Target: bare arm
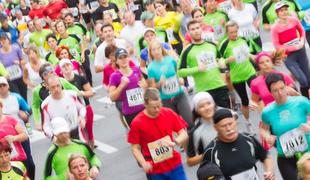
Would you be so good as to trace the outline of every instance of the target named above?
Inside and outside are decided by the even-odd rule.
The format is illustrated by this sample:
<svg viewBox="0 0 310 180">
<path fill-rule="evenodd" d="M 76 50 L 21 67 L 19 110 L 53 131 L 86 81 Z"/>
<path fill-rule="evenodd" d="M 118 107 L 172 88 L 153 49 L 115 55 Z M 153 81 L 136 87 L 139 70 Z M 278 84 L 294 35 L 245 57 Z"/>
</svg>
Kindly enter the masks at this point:
<svg viewBox="0 0 310 180">
<path fill-rule="evenodd" d="M 81 93 L 84 97 L 89 98 L 89 97 L 93 97 L 95 94 L 90 84 L 91 83 L 86 83 L 88 84 L 84 84 L 83 87 L 83 91 Z"/>
</svg>

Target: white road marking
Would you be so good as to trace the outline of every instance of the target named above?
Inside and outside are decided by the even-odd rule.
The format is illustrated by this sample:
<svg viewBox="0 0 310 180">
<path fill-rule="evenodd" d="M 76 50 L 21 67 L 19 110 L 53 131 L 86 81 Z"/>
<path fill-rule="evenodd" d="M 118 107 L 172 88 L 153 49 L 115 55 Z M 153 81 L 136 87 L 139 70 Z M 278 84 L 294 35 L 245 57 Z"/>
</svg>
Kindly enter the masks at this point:
<svg viewBox="0 0 310 180">
<path fill-rule="evenodd" d="M 29 142 L 34 143 L 43 139 L 44 139 L 48 140 L 44 134 L 43 132 L 35 130 L 32 130 L 32 134 L 30 136 L 29 134 L 30 140 L 31 141 Z"/>
<path fill-rule="evenodd" d="M 103 103 L 107 105 L 113 105 L 114 104 L 108 96 L 105 96 L 96 100 L 97 101 L 101 103 Z"/>
<path fill-rule="evenodd" d="M 97 91 L 102 88 L 103 88 L 103 85 L 100 85 L 92 88 L 94 92 L 95 91 L 96 92 Z"/>
<path fill-rule="evenodd" d="M 97 121 L 105 118 L 105 116 L 104 115 L 94 114 L 94 121 Z"/>
<path fill-rule="evenodd" d="M 114 147 L 109 145 L 96 140 L 95 139 L 95 143 L 98 147 L 96 149 L 108 154 L 114 153 L 114 152 L 118 151 L 118 149 Z"/>
</svg>

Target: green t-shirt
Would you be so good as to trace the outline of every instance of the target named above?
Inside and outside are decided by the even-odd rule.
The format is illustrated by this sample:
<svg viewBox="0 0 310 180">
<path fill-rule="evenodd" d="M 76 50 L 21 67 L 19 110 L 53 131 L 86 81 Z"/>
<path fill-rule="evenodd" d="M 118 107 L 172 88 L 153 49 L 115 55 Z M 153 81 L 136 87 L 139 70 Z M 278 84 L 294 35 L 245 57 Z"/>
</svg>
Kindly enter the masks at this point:
<svg viewBox="0 0 310 180">
<path fill-rule="evenodd" d="M 11 161 L 11 169 L 9 171 L 5 172 L 0 171 L 1 176 L 0 174 L 1 179 L 6 180 L 24 180 L 24 176 L 26 173 L 26 168 L 22 162 L 16 161 Z"/>
<path fill-rule="evenodd" d="M 87 30 L 83 25 L 79 23 L 75 23 L 73 26 L 67 27 L 67 33 L 69 34 L 73 34 L 77 35 L 80 39 L 83 39 L 83 36 L 88 36 L 89 38 L 90 34 L 88 30 L 87 32 Z"/>
<path fill-rule="evenodd" d="M 204 42 L 200 44 L 190 44 L 181 54 L 180 59 L 178 62 L 178 75 L 181 77 L 192 76 L 194 79 L 196 92 L 206 91 L 215 89 L 221 87 L 225 86 L 225 82 L 221 76 L 220 70 L 217 64 L 217 60 L 220 56 L 216 45 L 208 42 Z M 207 67 L 207 70 L 203 72 L 198 71 L 198 63 L 205 63 Z"/>
<path fill-rule="evenodd" d="M 68 166 L 68 161 L 71 154 L 75 154 L 76 153 L 84 155 L 88 160 L 90 164 L 90 167 L 96 166 L 96 167 L 100 168 L 101 163 L 99 159 L 95 154 L 90 148 L 89 146 L 82 142 L 81 141 L 72 139 L 72 141 L 70 144 L 63 147 L 58 147 L 58 146 L 54 144 L 49 148 L 44 173 L 44 180 L 67 180 Z M 53 170 L 55 175 L 52 174 Z"/>
<path fill-rule="evenodd" d="M 57 58 L 55 53 L 50 52 L 45 56 L 45 60 L 50 63 L 54 66 L 58 64 L 59 63 L 59 59 Z"/>
<path fill-rule="evenodd" d="M 76 60 L 81 63 L 81 47 L 80 49 L 81 40 L 77 35 L 73 34 L 69 34 L 69 36 L 68 37 L 64 39 L 60 38 L 58 41 L 58 46 L 63 45 L 65 45 L 69 47 L 70 53 L 74 58 Z"/>
<path fill-rule="evenodd" d="M 39 32 L 37 31 L 33 32 L 30 36 L 29 39 L 29 43 L 35 44 L 35 45 L 38 49 L 42 58 L 43 54 L 44 56 L 46 51 L 47 50 L 48 46 L 46 39 L 47 35 L 51 34 L 52 32 L 51 30 L 47 29 L 41 29 L 43 30 Z"/>
<path fill-rule="evenodd" d="M 252 41 L 247 41 L 244 39 L 239 37 L 238 39 L 234 41 L 227 39 L 222 42 L 219 49 L 220 53 L 221 53 L 222 57 L 226 59 L 232 56 L 234 56 L 236 60 L 233 62 L 229 63 L 230 77 L 232 82 L 235 83 L 243 82 L 247 81 L 250 77 L 256 74 L 256 72 L 251 62 L 250 61 L 250 53 L 252 53 L 256 54 L 256 51 L 252 44 L 254 42 Z"/>
<path fill-rule="evenodd" d="M 215 32 L 215 40 L 219 42 L 220 42 L 226 37 L 225 26 L 226 22 L 228 21 L 228 17 L 224 12 L 220 11 L 217 11 L 211 14 L 206 14 L 204 17 L 203 21 L 208 25 L 212 26 Z"/>
<path fill-rule="evenodd" d="M 276 13 L 275 10 L 275 6 L 276 2 L 271 1 L 273 0 L 269 0 L 265 2 L 262 9 L 262 23 L 265 24 L 273 24 L 277 19 L 278 18 Z M 298 6 L 294 0 L 283 0 L 289 7 L 288 9 L 290 13 L 296 12 L 299 17 L 300 11 L 300 10 Z"/>
<path fill-rule="evenodd" d="M 0 65 L 0 76 L 6 77 L 7 75 L 8 77 L 8 73 L 5 68 L 3 64 L 1 62 Z"/>
</svg>

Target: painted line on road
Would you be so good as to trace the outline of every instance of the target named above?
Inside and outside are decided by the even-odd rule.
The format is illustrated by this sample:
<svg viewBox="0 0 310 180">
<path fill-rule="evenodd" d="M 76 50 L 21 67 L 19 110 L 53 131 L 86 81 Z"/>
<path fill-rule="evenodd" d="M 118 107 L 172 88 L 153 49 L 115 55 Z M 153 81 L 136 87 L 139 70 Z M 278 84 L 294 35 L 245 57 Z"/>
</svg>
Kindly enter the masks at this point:
<svg viewBox="0 0 310 180">
<path fill-rule="evenodd" d="M 35 130 L 32 130 L 32 134 L 30 136 L 29 134 L 30 140 L 30 142 L 33 143 L 39 141 L 43 139 L 47 139 L 43 132 Z"/>
<path fill-rule="evenodd" d="M 95 92 L 104 87 L 102 86 L 104 85 L 100 85 L 92 88 Z"/>
<path fill-rule="evenodd" d="M 96 100 L 97 101 L 104 104 L 108 105 L 112 105 L 115 103 L 113 102 L 112 102 L 110 98 L 107 96 L 105 96 Z"/>
<path fill-rule="evenodd" d="M 119 150 L 118 149 L 114 147 L 109 145 L 96 140 L 95 139 L 95 143 L 97 146 L 96 150 L 97 149 L 105 153 L 110 154 L 115 152 Z"/>
<path fill-rule="evenodd" d="M 97 121 L 103 119 L 105 119 L 105 116 L 104 115 L 94 114 L 94 119 L 92 120 Z"/>
</svg>

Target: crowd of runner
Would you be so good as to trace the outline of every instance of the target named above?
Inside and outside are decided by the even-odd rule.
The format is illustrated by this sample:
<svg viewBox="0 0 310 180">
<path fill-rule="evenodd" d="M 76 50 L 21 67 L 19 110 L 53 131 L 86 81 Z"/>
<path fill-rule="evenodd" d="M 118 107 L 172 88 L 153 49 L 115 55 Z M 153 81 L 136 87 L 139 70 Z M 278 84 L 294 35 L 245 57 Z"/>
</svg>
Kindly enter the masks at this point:
<svg viewBox="0 0 310 180">
<path fill-rule="evenodd" d="M 240 180 L 259 179 L 258 171 L 263 171 L 263 179 L 274 180 L 277 167 L 284 180 L 310 179 L 310 123 L 307 118 L 310 113 L 310 65 L 306 47 L 310 40 L 310 0 L 268 0 L 264 2 L 251 0 L 0 0 L 0 180 L 35 180 L 36 166 L 31 151 L 30 138 L 33 130 L 42 131 L 51 145 L 47 153 L 44 172 L 39 172 L 43 180 L 83 180 L 100 179 L 101 161 L 95 153 L 96 146 L 93 128 L 94 113 L 90 98 L 97 94 L 93 87 L 93 72 L 102 74 L 102 85 L 119 113 L 118 121 L 124 126 L 133 156 L 148 180 L 188 180 L 183 165 L 199 166 L 196 177 L 200 180 L 212 179 Z M 262 30 L 270 34 L 273 48 L 264 47 L 266 38 L 261 38 Z M 260 112 L 261 120 L 258 128 L 253 121 L 251 110 Z M 237 127 L 237 121 L 245 120 L 246 128 L 242 133 Z M 275 166 L 270 151 L 274 147 L 277 153 L 277 166 Z M 182 163 L 181 153 L 186 153 L 186 163 Z M 263 170 L 258 170 L 257 160 L 263 164 Z"/>
</svg>

